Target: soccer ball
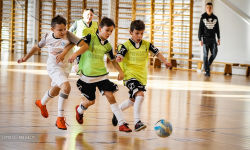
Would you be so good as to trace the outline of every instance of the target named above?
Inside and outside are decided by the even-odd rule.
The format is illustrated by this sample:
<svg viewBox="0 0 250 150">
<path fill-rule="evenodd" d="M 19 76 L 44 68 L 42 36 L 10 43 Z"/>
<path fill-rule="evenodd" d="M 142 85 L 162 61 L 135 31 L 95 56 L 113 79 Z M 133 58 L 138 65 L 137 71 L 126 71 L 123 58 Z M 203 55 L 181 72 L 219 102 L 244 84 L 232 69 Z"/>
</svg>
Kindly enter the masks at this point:
<svg viewBox="0 0 250 150">
<path fill-rule="evenodd" d="M 156 123 L 154 128 L 157 135 L 160 137 L 164 138 L 170 136 L 172 132 L 172 126 L 170 122 L 166 120 L 162 119 L 160 120 Z"/>
</svg>

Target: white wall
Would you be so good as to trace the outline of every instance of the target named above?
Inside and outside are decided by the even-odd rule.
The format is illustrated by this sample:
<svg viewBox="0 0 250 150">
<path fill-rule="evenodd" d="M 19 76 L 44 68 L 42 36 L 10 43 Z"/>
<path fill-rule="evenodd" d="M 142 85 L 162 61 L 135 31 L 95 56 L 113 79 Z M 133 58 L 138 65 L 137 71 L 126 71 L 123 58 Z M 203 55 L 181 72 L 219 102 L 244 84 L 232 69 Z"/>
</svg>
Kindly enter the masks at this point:
<svg viewBox="0 0 250 150">
<path fill-rule="evenodd" d="M 232 4 L 237 8 L 243 12 L 247 15 L 248 15 L 249 18 L 250 16 L 250 1 L 248 0 L 236 0 L 238 1 L 234 0 L 225 0 L 229 3 Z"/>
<path fill-rule="evenodd" d="M 229 62 L 242 63 L 250 63 L 250 25 L 248 24 L 241 18 L 231 9 L 224 4 L 224 3 L 219 0 L 213 0 L 214 9 L 214 13 L 218 18 L 220 27 L 221 37 L 221 44 L 218 48 L 218 53 L 217 57 L 215 61 Z M 247 15 L 250 16 L 250 1 L 248 0 L 225 0 L 228 2 L 234 7 L 237 8 Z M 233 74 L 245 74 L 245 68 L 238 67 L 234 67 L 233 70 Z M 215 67 L 211 69 L 214 71 L 222 71 L 220 70 L 224 68 L 222 68 Z"/>
</svg>

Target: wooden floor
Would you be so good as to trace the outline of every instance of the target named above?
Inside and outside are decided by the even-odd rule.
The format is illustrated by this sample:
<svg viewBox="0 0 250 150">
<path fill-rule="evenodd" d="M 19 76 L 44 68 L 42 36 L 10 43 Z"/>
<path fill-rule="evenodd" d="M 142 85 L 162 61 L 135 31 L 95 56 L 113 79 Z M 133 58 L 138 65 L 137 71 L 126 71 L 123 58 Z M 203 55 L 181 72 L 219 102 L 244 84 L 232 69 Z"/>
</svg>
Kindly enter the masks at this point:
<svg viewBox="0 0 250 150">
<path fill-rule="evenodd" d="M 110 107 L 106 98 L 97 93 L 97 101 L 95 105 L 89 108 L 84 117 L 85 121 L 84 125 L 79 125 L 75 119 L 75 106 L 79 104 L 80 100 L 80 94 L 75 84 L 79 77 L 73 74 L 69 76 L 72 90 L 66 105 L 66 114 L 67 122 L 70 126 L 67 131 L 60 130 L 54 125 L 57 117 L 57 97 L 50 101 L 47 105 L 49 113 L 49 118 L 43 118 L 35 104 L 36 100 L 41 99 L 44 94 L 50 87 L 50 80 L 46 70 L 46 56 L 35 56 L 27 62 L 23 64 L 16 64 L 17 58 L 21 57 L 20 54 L 11 54 L 7 52 L 2 52 L 0 62 L 0 150 L 15 149 L 46 149 L 50 150 L 57 149 L 72 150 L 76 149 L 80 150 L 84 149 L 97 150 L 109 149 L 126 150 L 134 149 L 143 150 L 218 150 L 231 150 L 250 149 L 250 79 L 240 75 L 226 76 L 219 74 L 212 74 L 211 77 L 204 77 L 204 74 L 194 72 L 170 70 L 163 68 L 149 68 L 148 83 L 142 110 L 142 121 L 148 125 L 145 131 L 128 133 L 123 133 L 118 131 L 118 127 L 113 127 L 111 122 L 112 114 Z M 167 119 L 173 124 L 173 132 L 171 136 L 167 138 L 161 138 L 156 135 L 154 131 L 154 124 L 160 119 Z M 118 104 L 127 99 L 127 89 L 121 83 L 116 80 L 117 73 L 109 63 L 108 66 L 111 80 L 119 85 L 119 91 L 115 94 Z M 133 108 L 129 108 L 124 114 L 125 118 L 132 129 L 134 129 Z M 25 136 L 32 139 L 21 140 L 12 138 L 8 140 L 5 138 L 20 136 Z"/>
</svg>

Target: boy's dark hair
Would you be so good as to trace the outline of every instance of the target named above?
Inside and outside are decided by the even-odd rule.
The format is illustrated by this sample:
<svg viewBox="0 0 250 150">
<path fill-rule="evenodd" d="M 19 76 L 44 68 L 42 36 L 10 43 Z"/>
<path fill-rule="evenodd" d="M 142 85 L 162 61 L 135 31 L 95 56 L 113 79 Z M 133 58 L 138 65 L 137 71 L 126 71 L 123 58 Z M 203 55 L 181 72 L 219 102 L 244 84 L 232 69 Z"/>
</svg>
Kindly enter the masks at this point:
<svg viewBox="0 0 250 150">
<path fill-rule="evenodd" d="M 114 26 L 115 29 L 115 24 L 113 20 L 107 17 L 103 17 L 103 18 L 100 23 L 99 26 L 102 28 L 105 26 L 109 27 Z"/>
<path fill-rule="evenodd" d="M 145 30 L 145 25 L 143 21 L 141 20 L 135 20 L 131 22 L 130 27 L 130 31 L 133 32 L 135 30 Z"/>
<path fill-rule="evenodd" d="M 94 10 L 91 8 L 87 8 L 83 10 L 85 11 L 83 12 L 88 11 L 92 11 L 90 12 L 94 13 Z"/>
<path fill-rule="evenodd" d="M 55 28 L 56 24 L 62 24 L 62 22 L 65 26 L 67 22 L 66 20 L 63 16 L 59 15 L 55 16 L 53 19 L 52 17 L 51 26 L 53 28 Z"/>
<path fill-rule="evenodd" d="M 213 6 L 214 5 L 210 2 L 209 2 L 205 5 L 209 5 Z"/>
</svg>

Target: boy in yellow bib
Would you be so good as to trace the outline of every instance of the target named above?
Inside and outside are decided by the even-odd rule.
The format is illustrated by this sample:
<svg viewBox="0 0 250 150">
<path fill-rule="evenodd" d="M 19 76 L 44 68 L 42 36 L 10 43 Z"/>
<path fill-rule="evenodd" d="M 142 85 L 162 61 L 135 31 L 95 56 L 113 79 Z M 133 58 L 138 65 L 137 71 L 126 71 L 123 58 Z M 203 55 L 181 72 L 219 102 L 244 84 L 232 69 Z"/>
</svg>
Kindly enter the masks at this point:
<svg viewBox="0 0 250 150">
<path fill-rule="evenodd" d="M 129 90 L 129 99 L 125 101 L 119 105 L 122 111 L 134 105 L 135 131 L 139 131 L 146 128 L 146 125 L 141 122 L 141 107 L 144 100 L 144 91 L 146 91 L 145 87 L 147 83 L 147 74 L 148 70 L 147 68 L 148 64 L 149 52 L 153 53 L 153 56 L 157 56 L 161 62 L 163 62 L 166 67 L 167 68 L 171 67 L 171 63 L 168 63 L 163 56 L 156 47 L 149 42 L 142 39 L 145 28 L 144 22 L 140 20 L 136 20 L 131 22 L 130 29 L 130 34 L 133 36 L 129 40 L 122 44 L 118 46 L 118 52 L 116 56 L 116 61 L 118 62 L 124 73 L 124 81 L 125 85 Z M 117 124 L 117 120 L 114 114 L 113 116 L 112 123 L 115 127 Z"/>
</svg>

